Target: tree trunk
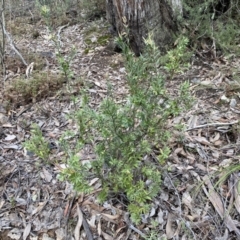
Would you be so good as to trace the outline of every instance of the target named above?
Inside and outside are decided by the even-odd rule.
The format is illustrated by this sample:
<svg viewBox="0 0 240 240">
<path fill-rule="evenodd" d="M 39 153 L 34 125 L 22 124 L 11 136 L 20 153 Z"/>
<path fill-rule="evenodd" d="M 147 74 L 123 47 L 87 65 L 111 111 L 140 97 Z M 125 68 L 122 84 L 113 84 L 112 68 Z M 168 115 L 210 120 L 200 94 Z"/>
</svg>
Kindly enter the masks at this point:
<svg viewBox="0 0 240 240">
<path fill-rule="evenodd" d="M 130 46 L 137 56 L 143 51 L 144 45 L 144 38 L 147 38 L 148 34 L 151 33 L 153 34 L 153 38 L 156 44 L 161 50 L 165 50 L 167 45 L 173 43 L 173 35 L 177 30 L 177 25 L 175 19 L 175 14 L 181 14 L 182 9 L 180 0 L 171 0 L 171 4 L 166 0 L 106 0 L 106 4 L 107 16 L 109 22 L 112 26 L 113 30 L 118 33 L 122 33 L 125 29 L 124 23 L 126 23 L 129 35 L 129 40 Z"/>
</svg>

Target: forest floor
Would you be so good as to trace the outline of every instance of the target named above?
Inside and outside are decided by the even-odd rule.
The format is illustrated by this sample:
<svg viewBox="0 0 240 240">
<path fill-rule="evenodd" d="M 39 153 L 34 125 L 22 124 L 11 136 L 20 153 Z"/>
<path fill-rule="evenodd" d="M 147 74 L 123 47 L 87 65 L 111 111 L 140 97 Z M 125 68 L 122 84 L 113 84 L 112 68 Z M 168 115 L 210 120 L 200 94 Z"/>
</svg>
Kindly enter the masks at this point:
<svg viewBox="0 0 240 240">
<path fill-rule="evenodd" d="M 59 139 L 66 130 L 76 130 L 76 123 L 67 117 L 80 106 L 81 90 L 87 86 L 93 107 L 97 107 L 107 94 L 108 84 L 112 85 L 116 99 L 120 100 L 128 93 L 123 56 L 109 47 L 110 38 L 105 18 L 91 21 L 60 26 L 54 32 L 61 43 L 61 53 L 65 56 L 70 56 L 74 45 L 75 51 L 70 65 L 74 75 L 69 82 L 54 82 L 61 74 L 56 55 L 56 48 L 50 36 L 50 32 L 40 19 L 33 23 L 19 17 L 9 30 L 12 34 L 15 44 L 28 63 L 34 62 L 35 66 L 31 74 L 39 81 L 45 78 L 37 93 L 25 92 L 17 82 L 30 81 L 25 75 L 26 67 L 7 43 L 7 77 L 0 91 L 0 239 L 58 239 L 105 239 L 109 240 L 134 239 L 219 239 L 240 239 L 240 212 L 239 171 L 233 172 L 224 179 L 224 169 L 239 163 L 240 139 L 239 115 L 240 111 L 240 74 L 239 70 L 240 59 L 233 55 L 227 57 L 211 58 L 206 50 L 195 55 L 190 68 L 165 84 L 171 92 L 184 81 L 189 80 L 191 93 L 195 100 L 191 109 L 174 118 L 169 119 L 169 126 L 184 124 L 186 130 L 173 132 L 170 144 L 171 154 L 166 163 L 168 171 L 164 171 L 158 197 L 152 200 L 150 213 L 142 216 L 141 224 L 135 225 L 131 222 L 125 204 L 118 199 L 113 199 L 101 205 L 97 202 L 97 193 L 101 187 L 97 179 L 91 182 L 95 189 L 94 193 L 88 194 L 75 193 L 70 183 L 58 181 L 59 172 L 65 166 L 60 160 L 64 154 L 58 144 Z M 23 144 L 30 136 L 30 131 L 32 123 L 37 123 L 51 146 L 51 162 L 44 162 L 24 149 Z M 94 159 L 94 154 L 90 152 L 81 157 L 85 160 Z M 216 179 L 223 179 L 218 185 Z"/>
</svg>

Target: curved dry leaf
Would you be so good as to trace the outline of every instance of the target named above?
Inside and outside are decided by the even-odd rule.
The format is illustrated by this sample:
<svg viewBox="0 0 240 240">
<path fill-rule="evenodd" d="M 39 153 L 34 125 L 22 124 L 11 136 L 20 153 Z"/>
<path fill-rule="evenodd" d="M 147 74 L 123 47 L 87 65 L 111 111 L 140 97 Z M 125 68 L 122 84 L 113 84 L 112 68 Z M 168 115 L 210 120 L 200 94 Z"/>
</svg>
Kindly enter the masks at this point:
<svg viewBox="0 0 240 240">
<path fill-rule="evenodd" d="M 101 226 L 101 221 L 100 219 L 97 227 L 98 236 L 99 235 L 100 237 L 102 233 Z"/>
<path fill-rule="evenodd" d="M 43 169 L 43 173 L 41 175 L 43 176 L 40 176 L 44 179 L 45 179 L 46 182 L 51 182 L 52 178 L 52 174 L 44 168 Z"/>
<path fill-rule="evenodd" d="M 112 215 L 103 213 L 100 215 L 107 217 L 109 219 L 114 220 L 119 218 L 121 216 L 119 215 Z"/>
<path fill-rule="evenodd" d="M 83 219 L 83 215 L 80 209 L 78 203 L 77 205 L 78 221 L 74 231 L 74 234 L 75 240 L 80 240 L 80 229 L 82 225 Z"/>
<path fill-rule="evenodd" d="M 102 231 L 102 236 L 103 236 L 105 240 L 114 240 L 112 239 L 114 238 L 109 235 L 103 232 Z"/>
<path fill-rule="evenodd" d="M 34 62 L 33 62 L 27 66 L 25 73 L 27 78 L 29 78 L 29 77 L 33 70 L 34 64 Z"/>
<path fill-rule="evenodd" d="M 20 147 L 18 145 L 14 144 L 11 144 L 4 146 L 4 149 L 11 149 L 18 150 Z"/>
<path fill-rule="evenodd" d="M 221 146 L 223 142 L 220 140 L 214 142 L 214 146 Z"/>
<path fill-rule="evenodd" d="M 194 139 L 198 142 L 204 145 L 211 145 L 211 144 L 205 137 L 201 137 L 195 136 L 192 138 Z"/>
<path fill-rule="evenodd" d="M 14 228 L 7 234 L 9 235 L 6 235 L 12 239 L 19 240 L 21 237 L 22 233 L 20 229 Z"/>
<path fill-rule="evenodd" d="M 26 240 L 31 230 L 31 223 L 28 223 L 24 230 L 23 236 L 23 240 Z"/>
<path fill-rule="evenodd" d="M 229 158 L 230 159 L 226 159 L 222 160 L 220 164 L 219 165 L 220 167 L 224 167 L 225 168 L 231 165 L 231 164 L 233 160 Z"/>
<path fill-rule="evenodd" d="M 234 182 L 234 195 L 235 199 L 234 204 L 239 214 L 240 214 L 240 181 L 236 174 L 233 174 Z"/>
<path fill-rule="evenodd" d="M 60 228 L 55 231 L 56 236 L 56 240 L 64 240 L 65 238 L 64 229 L 62 228 Z"/>
<path fill-rule="evenodd" d="M 11 141 L 15 139 L 16 139 L 16 135 L 10 135 L 8 133 L 4 140 L 7 141 Z"/>
<path fill-rule="evenodd" d="M 128 239 L 126 237 L 122 237 L 126 234 L 124 233 L 122 233 L 116 240 Z"/>
<path fill-rule="evenodd" d="M 192 212 L 192 199 L 189 193 L 190 192 L 184 192 L 182 197 L 182 201 Z"/>
<path fill-rule="evenodd" d="M 168 215 L 166 227 L 166 231 L 167 239 L 169 239 L 173 238 L 173 237 L 175 234 L 174 229 L 172 227 L 172 223 L 174 219 L 174 215 L 170 213 L 168 213 Z"/>
</svg>

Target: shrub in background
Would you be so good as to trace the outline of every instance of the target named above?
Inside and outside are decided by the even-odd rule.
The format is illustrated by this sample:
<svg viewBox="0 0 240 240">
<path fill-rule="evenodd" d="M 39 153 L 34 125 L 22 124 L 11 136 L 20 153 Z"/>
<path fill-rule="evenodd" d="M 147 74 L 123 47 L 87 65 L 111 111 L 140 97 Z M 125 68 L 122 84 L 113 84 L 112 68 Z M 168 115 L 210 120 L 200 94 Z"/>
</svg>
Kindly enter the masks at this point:
<svg viewBox="0 0 240 240">
<path fill-rule="evenodd" d="M 239 22 L 240 6 L 239 1 L 233 0 L 228 1 L 210 0 L 198 1 L 200 0 L 184 0 L 183 3 L 184 10 L 183 19 L 179 18 L 179 22 L 184 31 L 187 35 L 194 48 L 200 48 L 204 46 L 208 46 L 208 50 L 222 51 L 226 53 L 232 52 L 240 54 L 239 49 L 237 46 L 240 35 L 239 25 L 240 21 Z"/>
</svg>

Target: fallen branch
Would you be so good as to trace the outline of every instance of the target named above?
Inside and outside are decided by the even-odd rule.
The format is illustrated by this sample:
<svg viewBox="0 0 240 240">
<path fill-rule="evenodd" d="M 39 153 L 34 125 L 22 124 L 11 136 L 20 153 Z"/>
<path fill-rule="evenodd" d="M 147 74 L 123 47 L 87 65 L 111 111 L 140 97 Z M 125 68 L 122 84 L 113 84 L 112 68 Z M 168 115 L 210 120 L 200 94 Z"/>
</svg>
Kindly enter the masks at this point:
<svg viewBox="0 0 240 240">
<path fill-rule="evenodd" d="M 236 120 L 236 121 L 228 123 L 212 123 L 200 125 L 192 128 L 186 129 L 186 131 L 191 131 L 197 129 L 209 127 L 215 127 L 224 126 L 228 126 L 233 125 L 239 123 L 239 120 Z"/>
<path fill-rule="evenodd" d="M 25 66 L 26 66 L 28 65 L 26 61 L 25 61 L 23 57 L 20 53 L 15 46 L 15 45 L 11 37 L 10 36 L 10 35 L 6 30 L 4 25 L 3 29 L 4 33 L 6 36 L 9 42 L 11 47 L 16 53 L 20 58 Z"/>
</svg>

